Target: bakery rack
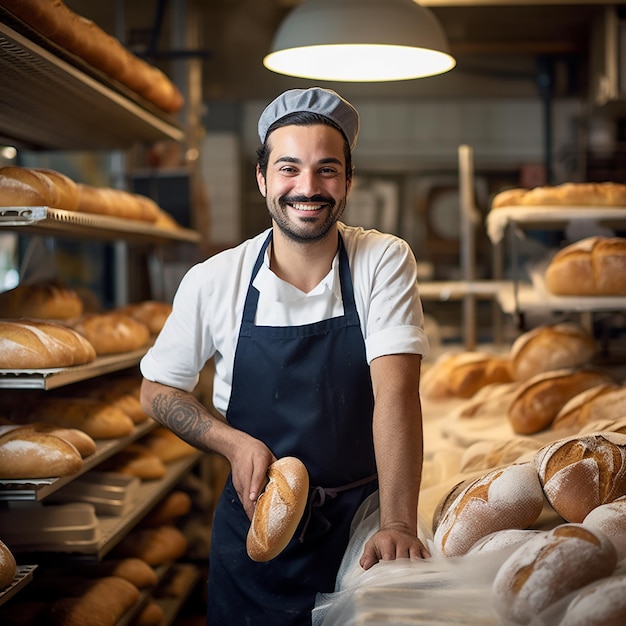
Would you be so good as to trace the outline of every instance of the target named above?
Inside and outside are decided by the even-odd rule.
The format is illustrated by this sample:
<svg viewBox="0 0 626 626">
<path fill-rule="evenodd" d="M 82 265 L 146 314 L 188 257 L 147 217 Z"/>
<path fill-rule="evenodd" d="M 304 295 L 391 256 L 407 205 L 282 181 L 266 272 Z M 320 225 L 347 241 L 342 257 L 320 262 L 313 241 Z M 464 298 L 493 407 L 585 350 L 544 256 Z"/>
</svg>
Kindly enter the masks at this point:
<svg viewBox="0 0 626 626">
<path fill-rule="evenodd" d="M 6 9 L 0 8 L 0 135 L 35 148 L 52 149 L 117 149 L 130 146 L 137 142 L 153 142 L 163 140 L 183 141 L 184 134 L 176 121 L 141 99 L 76 57 L 56 46 L 22 23 Z"/>
</svg>

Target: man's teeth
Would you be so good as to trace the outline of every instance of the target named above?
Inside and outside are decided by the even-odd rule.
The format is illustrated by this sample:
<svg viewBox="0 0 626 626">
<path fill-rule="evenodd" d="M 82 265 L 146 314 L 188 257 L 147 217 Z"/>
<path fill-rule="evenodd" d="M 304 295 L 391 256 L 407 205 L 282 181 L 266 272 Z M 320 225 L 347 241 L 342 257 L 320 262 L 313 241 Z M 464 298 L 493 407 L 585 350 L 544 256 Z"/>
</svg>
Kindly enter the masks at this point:
<svg viewBox="0 0 626 626">
<path fill-rule="evenodd" d="M 315 211 L 321 209 L 323 205 L 321 204 L 317 205 L 301 204 L 292 204 L 293 208 L 300 211 Z"/>
</svg>

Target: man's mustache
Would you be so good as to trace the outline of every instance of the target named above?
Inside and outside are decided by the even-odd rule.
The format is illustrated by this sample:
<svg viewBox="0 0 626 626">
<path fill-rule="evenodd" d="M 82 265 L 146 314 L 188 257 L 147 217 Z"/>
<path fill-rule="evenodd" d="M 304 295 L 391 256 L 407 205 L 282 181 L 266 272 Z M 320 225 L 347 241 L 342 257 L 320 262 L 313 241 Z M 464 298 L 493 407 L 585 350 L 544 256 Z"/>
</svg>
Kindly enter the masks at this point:
<svg viewBox="0 0 626 626">
<path fill-rule="evenodd" d="M 335 201 L 331 198 L 325 197 L 322 195 L 315 195 L 310 197 L 304 196 L 289 196 L 281 197 L 280 202 L 287 204 L 302 203 L 306 203 L 327 204 L 334 207 Z"/>
</svg>

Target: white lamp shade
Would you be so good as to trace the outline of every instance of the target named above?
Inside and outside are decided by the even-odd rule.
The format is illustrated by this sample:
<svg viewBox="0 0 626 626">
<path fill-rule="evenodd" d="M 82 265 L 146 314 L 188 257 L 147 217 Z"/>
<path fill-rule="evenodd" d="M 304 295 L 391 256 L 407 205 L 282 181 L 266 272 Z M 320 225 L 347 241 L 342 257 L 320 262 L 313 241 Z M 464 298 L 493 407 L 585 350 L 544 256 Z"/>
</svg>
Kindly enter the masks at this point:
<svg viewBox="0 0 626 626">
<path fill-rule="evenodd" d="M 279 28 L 272 44 L 271 52 L 264 58 L 263 65 L 274 72 L 311 79 L 350 82 L 407 80 L 443 73 L 453 68 L 456 63 L 449 51 L 445 33 L 433 13 L 412 0 L 307 0 L 290 12 Z"/>
</svg>

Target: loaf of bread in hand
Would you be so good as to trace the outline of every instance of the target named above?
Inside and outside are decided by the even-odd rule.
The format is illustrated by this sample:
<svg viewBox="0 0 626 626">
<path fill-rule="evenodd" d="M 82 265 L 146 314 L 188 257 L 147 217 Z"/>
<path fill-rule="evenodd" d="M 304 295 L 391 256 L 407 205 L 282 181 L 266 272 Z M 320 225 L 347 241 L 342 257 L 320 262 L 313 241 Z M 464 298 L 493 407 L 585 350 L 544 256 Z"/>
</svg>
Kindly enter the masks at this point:
<svg viewBox="0 0 626 626">
<path fill-rule="evenodd" d="M 567 437 L 542 447 L 536 454 L 533 463 L 537 470 L 546 498 L 554 510 L 564 519 L 570 522 L 580 523 L 596 507 L 613 501 L 626 494 L 626 435 L 606 432 Z"/>
<path fill-rule="evenodd" d="M 613 382 L 612 378 L 604 372 L 590 368 L 556 370 L 539 374 L 522 383 L 513 396 L 509 405 L 508 418 L 515 433 L 523 435 L 530 435 L 541 431 L 549 427 L 562 407 L 573 397 L 584 390 L 600 384 Z"/>
<path fill-rule="evenodd" d="M 550 325 L 541 325 L 520 335 L 513 343 L 510 353 L 511 372 L 516 380 L 521 381 L 527 380 L 538 374 L 550 371 L 581 366 L 589 363 L 595 354 L 595 344 L 593 336 L 581 326 L 571 323 L 561 323 Z"/>
<path fill-rule="evenodd" d="M 572 296 L 626 296 L 626 238 L 616 237 L 592 236 L 571 244 L 558 251 L 551 260 L 545 272 L 546 288 L 555 295 Z"/>
<path fill-rule="evenodd" d="M 524 529 L 531 525 L 539 516 L 543 508 L 544 498 L 535 468 L 528 462 L 494 470 L 482 477 L 473 481 L 458 494 L 455 499 L 448 507 L 435 530 L 434 542 L 443 556 L 462 556 L 480 539 L 496 531 L 509 528 Z"/>
<path fill-rule="evenodd" d="M 258 498 L 246 543 L 247 552 L 251 559 L 258 562 L 268 561 L 276 557 L 285 549 L 295 532 L 304 512 L 308 496 L 309 481 L 307 469 L 300 460 L 294 457 L 284 457 L 274 462 L 268 469 L 268 482 L 263 492 Z"/>
<path fill-rule="evenodd" d="M 579 524 L 563 524 L 550 531 L 544 532 L 524 543 L 507 558 L 497 572 L 492 587 L 493 606 L 506 623 L 527 624 L 543 611 L 565 596 L 595 581 L 613 574 L 617 561 L 615 548 L 608 538 Z"/>
<path fill-rule="evenodd" d="M 0 321 L 0 369 L 42 369 L 59 368 L 86 364 L 95 360 L 96 354 L 94 349 L 90 342 L 74 330 L 52 322 L 25 319 L 20 321 Z"/>
</svg>

